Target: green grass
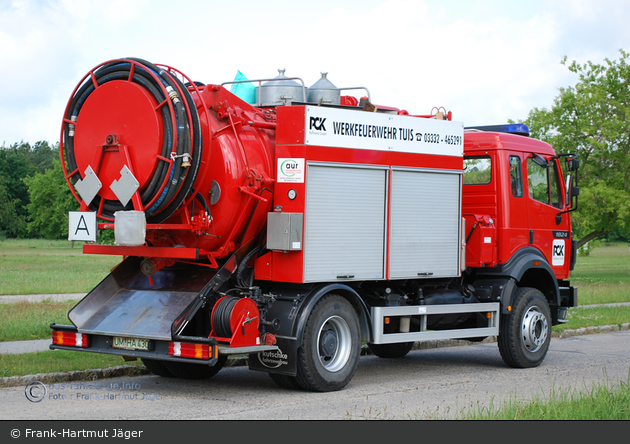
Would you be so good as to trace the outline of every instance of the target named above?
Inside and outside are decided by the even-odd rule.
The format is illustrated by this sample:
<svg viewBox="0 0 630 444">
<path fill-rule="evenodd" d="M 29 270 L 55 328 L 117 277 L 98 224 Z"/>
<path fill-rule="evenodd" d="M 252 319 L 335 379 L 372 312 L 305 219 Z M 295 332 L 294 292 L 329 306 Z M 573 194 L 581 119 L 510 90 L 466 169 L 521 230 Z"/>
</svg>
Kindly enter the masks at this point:
<svg viewBox="0 0 630 444">
<path fill-rule="evenodd" d="M 87 293 L 99 283 L 108 274 L 110 270 L 122 260 L 121 256 L 97 255 L 83 255 L 82 250 L 82 243 L 76 243 L 73 249 L 70 241 L 56 240 L 16 239 L 0 240 L 0 274 L 1 278 L 0 295 L 29 294 L 82 293 Z"/>
<path fill-rule="evenodd" d="M 528 401 L 520 401 L 513 398 L 499 406 L 481 407 L 475 410 L 463 413 L 456 419 L 471 420 L 626 420 L 630 420 L 630 378 L 627 382 L 622 381 L 618 386 L 607 384 L 597 384 L 590 388 L 586 388 L 582 391 L 574 389 L 559 391 L 552 389 L 550 395 Z"/>
<path fill-rule="evenodd" d="M 578 288 L 578 305 L 602 304 L 607 303 L 630 302 L 630 251 L 626 244 L 617 243 L 596 248 L 587 256 L 579 256 L 576 263 L 575 269 L 571 274 L 570 283 Z"/>
<path fill-rule="evenodd" d="M 46 351 L 12 355 L 8 354 L 0 354 L 0 377 L 6 377 L 28 375 L 42 373 L 68 372 L 77 370 L 98 369 L 113 367 L 123 365 L 133 365 L 138 367 L 142 366 L 141 360 L 131 361 L 125 361 L 121 356 L 102 354 L 86 353 L 62 350 Z"/>
<path fill-rule="evenodd" d="M 0 304 L 0 341 L 11 341 L 45 339 L 51 337 L 50 323 L 72 325 L 67 316 L 68 311 L 75 305 L 77 301 L 57 302 L 50 301 L 34 302 L 23 301 L 23 302 L 7 304 Z"/>
<path fill-rule="evenodd" d="M 630 323 L 630 306 L 617 306 L 581 307 L 577 307 L 569 310 L 567 318 L 569 322 L 565 324 L 555 325 L 552 330 L 559 332 L 569 329 L 576 329 L 595 326 L 614 325 L 620 326 L 623 324 Z"/>
</svg>

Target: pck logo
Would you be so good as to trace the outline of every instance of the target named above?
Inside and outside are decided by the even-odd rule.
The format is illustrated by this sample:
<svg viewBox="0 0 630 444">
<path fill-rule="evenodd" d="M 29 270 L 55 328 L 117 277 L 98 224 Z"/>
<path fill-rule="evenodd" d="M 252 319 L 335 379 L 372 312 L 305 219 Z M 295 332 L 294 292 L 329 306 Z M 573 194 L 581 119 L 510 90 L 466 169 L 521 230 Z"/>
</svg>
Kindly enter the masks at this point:
<svg viewBox="0 0 630 444">
<path fill-rule="evenodd" d="M 565 259 L 565 241 L 561 239 L 554 239 L 552 247 L 552 266 L 563 266 Z"/>
<path fill-rule="evenodd" d="M 326 118 L 314 117 L 310 117 L 309 129 L 314 129 L 318 131 L 326 131 L 325 125 L 324 125 Z"/>
<path fill-rule="evenodd" d="M 562 245 L 555 245 L 553 255 L 556 256 L 564 256 L 564 246 Z"/>
</svg>

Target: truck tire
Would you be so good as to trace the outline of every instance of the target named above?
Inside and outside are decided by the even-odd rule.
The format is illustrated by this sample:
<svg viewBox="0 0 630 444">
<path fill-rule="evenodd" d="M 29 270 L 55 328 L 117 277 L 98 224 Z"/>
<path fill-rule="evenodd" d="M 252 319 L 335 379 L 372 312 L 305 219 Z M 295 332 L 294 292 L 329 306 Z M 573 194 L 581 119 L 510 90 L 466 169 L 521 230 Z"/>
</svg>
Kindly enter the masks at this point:
<svg viewBox="0 0 630 444">
<path fill-rule="evenodd" d="M 512 304 L 513 308 L 511 315 L 501 316 L 498 343 L 501 357 L 508 366 L 516 368 L 526 368 L 538 366 L 545 359 L 551 340 L 551 315 L 547 300 L 537 288 L 524 287 L 516 289 L 516 294 Z"/>
<path fill-rule="evenodd" d="M 268 373 L 272 380 L 280 387 L 292 390 L 298 390 L 302 388 L 298 382 L 295 376 L 292 376 L 272 373 Z"/>
<path fill-rule="evenodd" d="M 227 355 L 220 355 L 217 364 L 213 366 L 202 364 L 195 364 L 183 362 L 169 361 L 164 361 L 166 367 L 175 377 L 183 379 L 206 379 L 210 378 L 219 372 L 227 360 Z"/>
<path fill-rule="evenodd" d="M 344 298 L 335 294 L 327 294 L 313 308 L 307 320 L 302 339 L 302 344 L 298 350 L 298 356 L 296 380 L 302 388 L 312 391 L 324 392 L 340 390 L 347 385 L 353 376 L 358 365 L 360 354 L 360 329 L 357 315 L 351 304 Z"/>
<path fill-rule="evenodd" d="M 368 344 L 369 349 L 371 350 L 373 354 L 381 358 L 400 358 L 406 356 L 411 349 L 415 343 L 413 342 L 407 342 L 403 343 L 383 344 Z"/>
<path fill-rule="evenodd" d="M 147 370 L 155 375 L 165 377 L 172 377 L 174 376 L 167 368 L 164 361 L 145 358 L 141 358 L 142 361 Z"/>
</svg>

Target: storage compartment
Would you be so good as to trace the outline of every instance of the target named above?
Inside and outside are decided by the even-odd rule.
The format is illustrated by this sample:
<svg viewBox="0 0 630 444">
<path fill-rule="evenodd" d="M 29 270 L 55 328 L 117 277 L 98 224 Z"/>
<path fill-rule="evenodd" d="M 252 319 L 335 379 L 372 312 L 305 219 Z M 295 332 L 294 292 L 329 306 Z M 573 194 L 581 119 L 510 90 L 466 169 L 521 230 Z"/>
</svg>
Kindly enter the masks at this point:
<svg viewBox="0 0 630 444">
<path fill-rule="evenodd" d="M 303 218 L 303 214 L 299 213 L 283 213 L 275 212 L 273 213 L 268 213 L 268 219 L 267 224 L 268 228 L 267 235 L 267 247 L 269 250 L 290 251 L 298 251 L 302 250 Z"/>
<path fill-rule="evenodd" d="M 487 215 L 465 214 L 466 223 L 466 227 L 470 227 L 468 230 L 466 242 L 466 265 L 471 267 L 488 266 L 492 266 L 496 265 L 495 256 L 495 249 L 497 230 L 493 220 Z"/>
</svg>

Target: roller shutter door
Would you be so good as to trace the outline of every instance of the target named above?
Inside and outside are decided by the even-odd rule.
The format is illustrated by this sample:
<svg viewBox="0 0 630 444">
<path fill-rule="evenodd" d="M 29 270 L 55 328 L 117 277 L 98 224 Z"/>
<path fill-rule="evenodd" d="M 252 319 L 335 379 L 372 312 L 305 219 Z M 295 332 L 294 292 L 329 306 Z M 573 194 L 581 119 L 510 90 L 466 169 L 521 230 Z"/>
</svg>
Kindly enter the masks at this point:
<svg viewBox="0 0 630 444">
<path fill-rule="evenodd" d="M 304 281 L 309 282 L 384 279 L 385 238 L 385 215 L 387 188 L 387 170 L 361 167 L 318 165 L 309 164 L 307 170 L 304 246 Z"/>
<path fill-rule="evenodd" d="M 393 170 L 392 175 L 390 230 L 390 279 L 428 277 L 450 277 L 459 275 L 460 233 L 460 181 L 461 175 L 451 173 L 402 170 Z"/>
</svg>

